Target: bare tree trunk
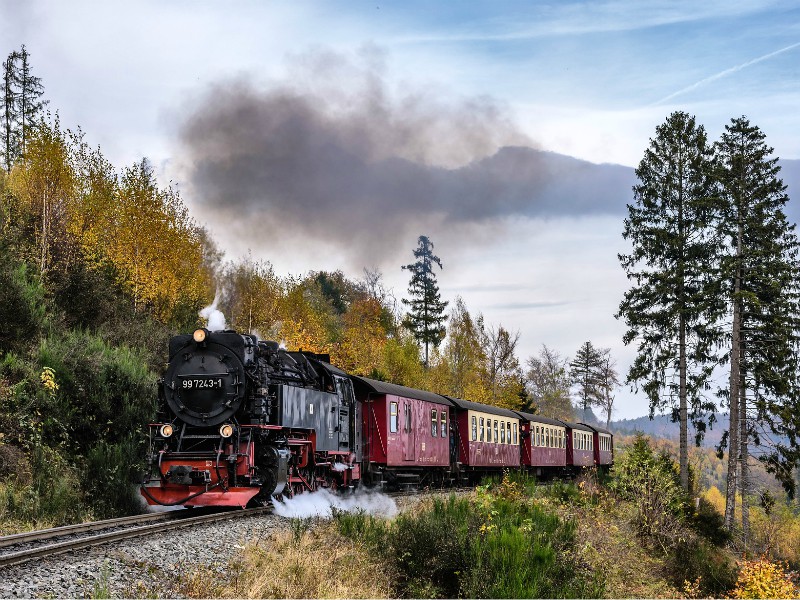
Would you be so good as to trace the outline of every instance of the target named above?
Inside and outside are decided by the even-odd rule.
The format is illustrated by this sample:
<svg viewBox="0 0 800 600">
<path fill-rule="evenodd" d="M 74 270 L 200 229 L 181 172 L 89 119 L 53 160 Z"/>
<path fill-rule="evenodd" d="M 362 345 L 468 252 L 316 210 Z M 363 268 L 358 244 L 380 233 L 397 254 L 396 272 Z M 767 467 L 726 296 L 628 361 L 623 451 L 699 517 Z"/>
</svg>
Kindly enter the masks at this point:
<svg viewBox="0 0 800 600">
<path fill-rule="evenodd" d="M 745 378 L 741 377 L 740 381 L 739 398 L 739 420 L 740 426 L 739 433 L 740 455 L 740 478 L 739 485 L 741 496 L 742 529 L 743 539 L 743 547 L 746 553 L 748 547 L 749 529 L 749 504 L 747 495 L 749 491 L 749 471 L 748 458 L 749 458 L 748 437 L 747 400 Z"/>
<path fill-rule="evenodd" d="M 736 479 L 739 454 L 741 450 L 739 442 L 740 420 L 744 415 L 739 415 L 741 379 L 741 303 L 739 297 L 741 286 L 741 267 L 737 265 L 734 284 L 733 305 L 729 390 L 729 403 L 730 413 L 728 446 L 729 450 L 726 495 L 725 526 L 730 532 L 734 526 L 737 483 Z M 737 242 L 737 259 L 741 255 L 742 233 L 741 217 Z"/>
<path fill-rule="evenodd" d="M 686 329 L 685 316 L 681 313 L 679 327 L 680 327 L 679 354 L 679 377 L 680 381 L 679 398 L 680 404 L 679 408 L 680 426 L 680 448 L 679 453 L 681 485 L 687 493 L 689 489 L 688 458 L 688 418 L 687 395 L 687 370 L 686 347 Z"/>
</svg>

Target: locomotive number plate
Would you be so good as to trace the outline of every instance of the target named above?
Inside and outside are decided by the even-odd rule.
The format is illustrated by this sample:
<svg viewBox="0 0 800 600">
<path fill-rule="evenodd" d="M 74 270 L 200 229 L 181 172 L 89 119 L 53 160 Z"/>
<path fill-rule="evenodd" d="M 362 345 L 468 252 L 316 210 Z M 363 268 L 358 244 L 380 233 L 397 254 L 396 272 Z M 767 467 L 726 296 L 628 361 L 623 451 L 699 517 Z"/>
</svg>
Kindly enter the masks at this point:
<svg viewBox="0 0 800 600">
<path fill-rule="evenodd" d="M 223 389 L 223 377 L 188 376 L 181 377 L 181 388 L 185 390 L 200 389 Z"/>
</svg>

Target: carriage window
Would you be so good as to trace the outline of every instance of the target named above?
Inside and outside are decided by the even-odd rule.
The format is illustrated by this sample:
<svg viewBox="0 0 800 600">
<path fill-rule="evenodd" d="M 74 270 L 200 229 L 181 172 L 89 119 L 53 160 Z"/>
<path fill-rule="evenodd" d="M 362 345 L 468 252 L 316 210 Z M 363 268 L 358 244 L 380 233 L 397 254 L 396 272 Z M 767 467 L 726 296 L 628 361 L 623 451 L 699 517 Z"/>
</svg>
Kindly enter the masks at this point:
<svg viewBox="0 0 800 600">
<path fill-rule="evenodd" d="M 432 437 L 437 437 L 438 426 L 437 419 L 437 412 L 434 408 L 431 411 L 431 433 Z"/>
<path fill-rule="evenodd" d="M 484 419 L 482 416 L 480 419 L 480 441 L 483 442 L 485 438 L 484 431 Z"/>
<path fill-rule="evenodd" d="M 447 437 L 447 413 L 443 411 L 440 414 L 440 421 L 441 437 Z"/>
<path fill-rule="evenodd" d="M 397 432 L 398 428 L 398 406 L 397 402 L 390 402 L 390 432 Z"/>
<path fill-rule="evenodd" d="M 471 434 L 472 432 L 471 439 L 473 441 L 477 441 L 477 417 L 473 415 L 471 419 Z"/>
<path fill-rule="evenodd" d="M 540 430 L 539 426 L 536 426 L 535 445 L 538 447 L 540 444 Z"/>
<path fill-rule="evenodd" d="M 494 419 L 494 436 L 493 440 L 495 444 L 499 442 L 498 427 L 498 421 Z"/>
<path fill-rule="evenodd" d="M 410 404 L 404 404 L 405 412 L 405 431 L 411 431 L 412 419 L 412 410 Z"/>
<path fill-rule="evenodd" d="M 505 437 L 506 439 L 505 432 L 505 428 L 504 423 L 500 422 L 500 443 L 506 444 L 505 443 Z"/>
<path fill-rule="evenodd" d="M 513 444 L 516 445 L 518 444 L 518 438 L 517 423 L 513 423 Z"/>
<path fill-rule="evenodd" d="M 564 447 L 564 432 L 563 430 L 559 430 L 559 447 L 563 449 Z"/>
<path fill-rule="evenodd" d="M 510 444 L 512 443 L 511 438 L 511 424 L 510 422 L 506 422 L 506 435 L 507 443 Z"/>
</svg>

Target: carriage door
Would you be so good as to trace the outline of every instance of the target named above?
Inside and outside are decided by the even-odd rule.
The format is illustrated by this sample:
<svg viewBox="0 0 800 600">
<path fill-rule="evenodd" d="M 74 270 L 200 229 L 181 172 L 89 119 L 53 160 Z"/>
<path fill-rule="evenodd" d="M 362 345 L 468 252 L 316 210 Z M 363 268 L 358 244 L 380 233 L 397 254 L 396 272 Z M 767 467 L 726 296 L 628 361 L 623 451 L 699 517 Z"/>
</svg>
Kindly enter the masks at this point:
<svg viewBox="0 0 800 600">
<path fill-rule="evenodd" d="M 415 461 L 415 435 L 413 413 L 413 407 L 412 403 L 408 401 L 403 401 L 404 409 L 404 423 L 402 440 L 403 438 L 403 459 L 406 461 Z"/>
<path fill-rule="evenodd" d="M 336 376 L 337 388 L 339 395 L 339 408 L 338 421 L 336 427 L 338 434 L 338 441 L 339 451 L 348 451 L 350 447 L 351 414 L 354 410 L 353 401 L 353 395 L 350 381 Z"/>
</svg>

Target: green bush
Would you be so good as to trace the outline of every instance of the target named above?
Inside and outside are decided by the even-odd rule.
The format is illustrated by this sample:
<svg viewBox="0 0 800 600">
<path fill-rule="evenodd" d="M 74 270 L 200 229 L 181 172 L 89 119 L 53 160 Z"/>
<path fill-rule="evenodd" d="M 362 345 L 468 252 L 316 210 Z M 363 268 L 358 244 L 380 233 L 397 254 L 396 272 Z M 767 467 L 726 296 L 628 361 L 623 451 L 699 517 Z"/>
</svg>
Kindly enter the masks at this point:
<svg viewBox="0 0 800 600">
<path fill-rule="evenodd" d="M 671 557 L 671 573 L 674 584 L 679 587 L 685 582 L 698 582 L 699 590 L 704 596 L 721 597 L 735 585 L 737 572 L 736 566 L 725 552 L 702 539 L 691 535 L 688 539 L 677 544 Z"/>
<path fill-rule="evenodd" d="M 525 480 L 510 475 L 500 484 L 490 484 L 479 489 L 474 498 L 450 496 L 446 500 L 434 499 L 428 510 L 402 513 L 394 522 L 389 523 L 364 515 L 336 515 L 340 533 L 365 544 L 384 558 L 398 575 L 398 594 L 404 597 L 439 597 L 509 598 L 528 597 L 599 597 L 604 591 L 602 583 L 577 563 L 574 557 L 575 524 L 563 520 L 532 502 L 527 492 Z"/>
<path fill-rule="evenodd" d="M 635 509 L 633 523 L 639 535 L 656 544 L 666 553 L 672 551 L 678 543 L 686 538 L 685 516 L 689 505 L 688 498 L 681 487 L 674 461 L 665 453 L 656 454 L 650 445 L 649 439 L 637 434 L 634 444 L 615 460 L 614 474 L 609 487 L 622 498 L 631 501 Z"/>
<path fill-rule="evenodd" d="M 56 452 L 49 448 L 42 446 L 34 450 L 31 457 L 30 481 L 23 481 L 20 477 L 9 478 L 0 488 L 0 517 L 3 522 L 12 521 L 31 524 L 35 526 L 57 526 L 81 520 L 87 517 L 78 480 L 73 468 Z"/>
<path fill-rule="evenodd" d="M 30 274 L 29 269 L 23 264 L 15 265 L 8 254 L 2 250 L 2 245 L 0 245 L 0 324 L 0 352 L 24 349 L 35 344 L 46 321 L 44 290 L 36 278 Z"/>
</svg>

